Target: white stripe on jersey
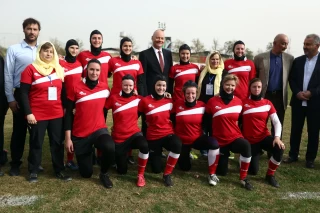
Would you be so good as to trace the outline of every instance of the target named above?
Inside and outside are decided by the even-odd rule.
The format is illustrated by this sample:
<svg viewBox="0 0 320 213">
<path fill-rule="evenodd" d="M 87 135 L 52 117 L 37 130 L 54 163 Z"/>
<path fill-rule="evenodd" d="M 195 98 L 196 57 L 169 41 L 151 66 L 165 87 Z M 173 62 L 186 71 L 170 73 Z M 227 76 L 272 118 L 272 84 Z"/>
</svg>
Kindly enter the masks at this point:
<svg viewBox="0 0 320 213">
<path fill-rule="evenodd" d="M 175 115 L 177 116 L 188 115 L 203 114 L 204 114 L 205 110 L 205 107 L 201 107 L 193 109 L 180 112 Z"/>
<path fill-rule="evenodd" d="M 239 66 L 241 67 L 234 68 L 228 71 L 228 73 L 239 72 L 250 72 L 251 70 L 251 66 Z"/>
<path fill-rule="evenodd" d="M 39 83 L 49 82 L 50 80 L 48 76 L 44 76 L 44 77 L 38 79 L 33 82 L 32 81 L 32 85 L 41 84 Z M 55 74 L 57 73 L 53 73 L 49 75 L 51 79 L 51 81 L 58 79 L 57 75 Z"/>
<path fill-rule="evenodd" d="M 113 72 L 115 73 L 120 71 L 129 70 L 137 70 L 137 72 L 140 68 L 140 65 L 138 64 L 130 64 L 132 65 L 123 66 L 118 68 Z"/>
<path fill-rule="evenodd" d="M 79 67 L 73 69 L 69 71 L 65 72 L 65 76 L 76 74 L 82 73 L 83 69 L 80 65 Z"/>
<path fill-rule="evenodd" d="M 198 69 L 194 68 L 190 69 L 189 69 L 181 72 L 176 75 L 175 78 L 176 78 L 183 75 L 190 74 L 197 74 L 198 73 Z"/>
<path fill-rule="evenodd" d="M 265 105 L 258 107 L 249 109 L 243 112 L 243 115 L 252 113 L 265 112 L 269 112 L 271 108 L 271 106 L 269 105 Z"/>
<path fill-rule="evenodd" d="M 242 109 L 242 106 L 241 105 L 238 105 L 234 106 L 220 110 L 216 112 L 213 116 L 213 118 L 220 115 L 234 113 L 240 113 Z"/>
<path fill-rule="evenodd" d="M 108 63 L 111 58 L 110 56 L 104 56 L 100 58 L 97 58 L 97 60 L 99 60 L 101 64 L 106 63 Z M 87 64 L 84 68 L 85 70 L 87 68 Z"/>
<path fill-rule="evenodd" d="M 113 114 L 117 113 L 121 111 L 125 111 L 124 110 L 132 108 L 138 106 L 139 103 L 141 99 L 136 99 L 120 107 L 114 111 L 113 110 Z"/>
<path fill-rule="evenodd" d="M 81 102 L 97 99 L 110 97 L 109 96 L 110 93 L 108 89 L 104 89 L 106 90 L 102 90 L 98 92 L 91 94 L 80 99 L 76 101 L 76 104 Z"/>
<path fill-rule="evenodd" d="M 145 114 L 148 115 L 154 114 L 156 113 L 165 111 L 173 109 L 172 108 L 172 103 L 168 103 L 152 110 Z"/>
</svg>

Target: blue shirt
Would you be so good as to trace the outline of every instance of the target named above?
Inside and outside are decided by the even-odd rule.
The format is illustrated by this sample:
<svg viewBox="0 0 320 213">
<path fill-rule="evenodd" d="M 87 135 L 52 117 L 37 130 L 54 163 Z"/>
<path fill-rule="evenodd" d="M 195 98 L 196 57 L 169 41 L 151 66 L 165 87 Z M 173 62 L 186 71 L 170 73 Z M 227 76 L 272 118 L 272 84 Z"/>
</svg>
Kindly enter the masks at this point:
<svg viewBox="0 0 320 213">
<path fill-rule="evenodd" d="M 308 90 L 308 86 L 312 75 L 318 58 L 319 52 L 317 55 L 310 59 L 306 58 L 306 60 L 304 68 L 304 72 L 303 87 L 303 91 L 307 91 Z M 307 106 L 307 101 L 303 101 L 302 104 L 302 106 Z"/>
<path fill-rule="evenodd" d="M 35 60 L 36 56 L 37 48 L 38 44 L 34 47 L 30 46 L 23 40 L 21 43 L 10 46 L 7 51 L 6 57 L 4 75 L 5 73 L 5 93 L 7 97 L 7 101 L 10 102 L 14 101 L 15 99 L 13 95 L 13 89 L 16 88 L 20 88 L 20 84 L 21 74 L 27 66 L 33 62 Z"/>
<path fill-rule="evenodd" d="M 282 54 L 278 55 L 276 55 L 271 52 L 270 53 L 270 63 L 269 78 L 267 91 L 277 91 L 282 90 L 283 67 L 282 64 Z"/>
</svg>

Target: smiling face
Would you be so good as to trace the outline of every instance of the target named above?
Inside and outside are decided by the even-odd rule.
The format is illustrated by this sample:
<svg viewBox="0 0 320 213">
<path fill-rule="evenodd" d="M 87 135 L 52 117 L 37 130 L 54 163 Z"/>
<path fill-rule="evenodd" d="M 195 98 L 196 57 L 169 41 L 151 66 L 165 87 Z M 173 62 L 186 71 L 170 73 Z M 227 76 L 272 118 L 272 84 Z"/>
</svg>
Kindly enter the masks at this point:
<svg viewBox="0 0 320 213">
<path fill-rule="evenodd" d="M 195 87 L 190 87 L 186 89 L 185 94 L 184 93 L 185 99 L 186 101 L 191 103 L 195 101 L 196 99 L 197 88 Z"/>
<path fill-rule="evenodd" d="M 228 94 L 231 94 L 233 91 L 234 93 L 234 91 L 236 87 L 236 81 L 234 80 L 230 80 L 226 81 L 223 85 L 223 87 L 224 91 Z"/>
<path fill-rule="evenodd" d="M 100 64 L 96 63 L 92 62 L 94 63 L 90 63 L 87 68 L 87 74 L 89 79 L 93 81 L 94 81 L 98 80 L 100 75 L 101 69 L 101 68 Z"/>
<path fill-rule="evenodd" d="M 242 57 L 245 53 L 245 45 L 241 44 L 237 44 L 234 49 L 235 56 L 236 54 L 238 57 Z"/>
<path fill-rule="evenodd" d="M 156 82 L 155 86 L 155 90 L 157 94 L 161 96 L 165 93 L 166 89 L 166 81 L 162 81 L 160 80 Z"/>
<path fill-rule="evenodd" d="M 122 82 L 122 88 L 123 92 L 127 93 L 128 94 L 132 92 L 134 87 L 134 82 L 132 80 L 128 79 L 124 80 Z"/>
<path fill-rule="evenodd" d="M 103 40 L 102 35 L 100 34 L 93 34 L 90 40 L 93 47 L 97 48 L 101 47 Z"/>
<path fill-rule="evenodd" d="M 250 87 L 250 90 L 251 94 L 256 95 L 256 96 L 260 95 L 262 88 L 262 83 L 259 81 L 252 83 Z"/>
<path fill-rule="evenodd" d="M 217 69 L 219 65 L 220 61 L 220 59 L 219 54 L 213 54 L 210 58 L 210 67 L 214 69 Z"/>
<path fill-rule="evenodd" d="M 184 62 L 188 62 L 190 59 L 190 51 L 188 50 L 181 50 L 179 54 L 180 60 Z"/>
<path fill-rule="evenodd" d="M 165 38 L 164 33 L 164 31 L 160 30 L 156 30 L 153 35 L 152 38 L 153 47 L 157 49 L 161 49 L 164 43 Z"/>
<path fill-rule="evenodd" d="M 122 51 L 127 55 L 130 55 L 132 52 L 132 42 L 128 41 L 127 41 L 123 43 L 121 49 L 122 47 Z"/>
<path fill-rule="evenodd" d="M 54 55 L 54 51 L 52 47 L 48 47 L 50 48 L 42 49 L 41 48 L 39 55 L 41 60 L 46 63 L 50 63 L 53 59 Z"/>
<path fill-rule="evenodd" d="M 282 53 L 286 50 L 289 43 L 288 37 L 285 35 L 280 35 L 278 36 L 277 36 L 273 43 L 273 52 L 277 54 L 281 54 Z"/>
<path fill-rule="evenodd" d="M 316 43 L 314 39 L 315 38 L 309 37 L 304 40 L 303 47 L 304 52 L 306 56 L 310 58 L 316 55 L 318 51 L 319 47 L 319 44 Z"/>
<path fill-rule="evenodd" d="M 78 55 L 79 51 L 79 47 L 76 45 L 71 45 L 68 49 L 69 53 L 74 57 Z"/>
</svg>

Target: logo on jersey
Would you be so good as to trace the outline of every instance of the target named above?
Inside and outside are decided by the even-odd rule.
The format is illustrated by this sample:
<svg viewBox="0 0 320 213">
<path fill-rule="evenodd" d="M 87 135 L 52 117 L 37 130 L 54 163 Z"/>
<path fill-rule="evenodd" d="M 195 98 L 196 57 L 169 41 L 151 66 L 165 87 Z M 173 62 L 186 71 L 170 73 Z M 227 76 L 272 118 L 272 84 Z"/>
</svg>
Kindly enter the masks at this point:
<svg viewBox="0 0 320 213">
<path fill-rule="evenodd" d="M 116 63 L 115 66 L 122 66 L 118 63 Z"/>
<path fill-rule="evenodd" d="M 116 102 L 115 105 L 116 106 L 122 106 L 120 103 Z"/>
<path fill-rule="evenodd" d="M 229 65 L 228 68 L 232 69 L 234 67 L 231 65 Z"/>
<path fill-rule="evenodd" d="M 66 68 L 64 68 L 64 71 L 68 71 L 68 69 Z"/>
<path fill-rule="evenodd" d="M 221 109 L 221 107 L 219 106 L 215 106 L 215 109 Z"/>
<path fill-rule="evenodd" d="M 84 59 L 87 61 L 88 61 L 92 60 L 89 58 Z"/>
<path fill-rule="evenodd" d="M 244 106 L 249 108 L 251 106 L 249 104 L 245 104 Z"/>
<path fill-rule="evenodd" d="M 33 74 L 36 76 L 42 76 L 40 74 L 36 73 Z"/>
<path fill-rule="evenodd" d="M 149 104 L 148 107 L 151 108 L 156 108 L 151 104 Z"/>
<path fill-rule="evenodd" d="M 183 110 L 185 109 L 181 106 L 180 105 L 179 110 Z"/>
<path fill-rule="evenodd" d="M 81 91 L 78 93 L 81 95 L 85 95 L 87 94 Z"/>
<path fill-rule="evenodd" d="M 176 70 L 176 73 L 180 73 L 182 71 L 180 70 Z"/>
</svg>

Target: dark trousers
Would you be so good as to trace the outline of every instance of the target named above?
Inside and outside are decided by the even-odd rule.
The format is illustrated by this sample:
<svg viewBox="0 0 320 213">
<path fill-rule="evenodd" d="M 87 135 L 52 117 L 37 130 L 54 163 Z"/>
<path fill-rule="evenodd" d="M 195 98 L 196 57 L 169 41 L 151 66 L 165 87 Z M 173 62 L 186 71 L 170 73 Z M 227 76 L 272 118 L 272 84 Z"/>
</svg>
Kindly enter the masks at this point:
<svg viewBox="0 0 320 213">
<path fill-rule="evenodd" d="M 281 91 L 277 91 L 274 93 L 270 92 L 266 92 L 265 97 L 267 99 L 271 101 L 275 108 L 281 124 L 283 130 L 283 126 L 285 114 L 285 110 L 283 102 L 283 92 Z M 273 137 L 274 135 L 274 127 L 272 123 L 271 124 L 271 133 Z M 282 139 L 282 134 L 281 137 Z"/>
<path fill-rule="evenodd" d="M 115 154 L 116 152 L 115 158 L 117 166 L 117 172 L 120 174 L 126 174 L 127 172 L 128 167 L 127 160 L 127 152 L 132 149 L 139 149 L 139 151 L 143 154 L 148 154 L 149 150 L 148 148 L 148 144 L 144 136 L 140 132 L 133 135 L 125 141 L 122 143 L 115 143 Z"/>
<path fill-rule="evenodd" d="M 182 146 L 180 138 L 174 134 L 172 134 L 161 138 L 157 140 L 148 141 L 149 151 L 149 159 L 148 161 L 151 165 L 153 174 L 154 173 L 159 173 L 163 170 L 162 159 L 161 161 L 162 156 L 161 155 L 163 146 L 166 150 L 167 150 L 172 152 L 176 154 L 180 154 L 181 150 L 181 146 Z"/>
<path fill-rule="evenodd" d="M 62 129 L 63 118 L 57 118 L 57 119 L 38 121 L 37 124 L 28 126 L 30 134 L 30 147 L 28 159 L 29 164 L 28 169 L 30 173 L 39 173 L 39 167 L 41 163 L 42 155 L 42 148 L 46 131 L 47 129 L 49 139 L 51 156 L 54 171 L 57 173 L 64 170 L 64 146 L 61 135 L 62 132 L 61 127 Z"/>
<path fill-rule="evenodd" d="M 302 133 L 305 120 L 307 117 L 307 124 L 308 140 L 306 156 L 306 161 L 314 161 L 317 155 L 318 148 L 319 142 L 320 118 L 320 109 L 310 109 L 310 107 L 307 107 L 295 105 L 291 107 L 291 119 L 292 127 L 291 125 L 290 144 L 290 149 L 289 154 L 290 158 L 294 159 L 298 158 L 301 140 Z"/>
<path fill-rule="evenodd" d="M 8 108 L 8 103 L 5 97 L 4 96 L 1 100 L 0 113 L 0 165 L 4 163 L 5 163 L 3 158 L 4 158 L 3 154 L 4 142 L 4 126 L 5 118 Z"/>
<path fill-rule="evenodd" d="M 24 149 L 27 130 L 27 122 L 25 118 L 25 115 L 23 111 L 21 102 L 20 93 L 20 89 L 16 89 L 14 93 L 15 100 L 17 101 L 20 107 L 16 113 L 13 113 L 13 129 L 10 146 L 11 152 L 11 156 L 12 160 L 10 164 L 11 164 L 12 167 L 19 167 L 22 163 L 21 159 L 23 155 Z"/>
<path fill-rule="evenodd" d="M 115 147 L 114 142 L 109 134 L 102 134 L 97 137 L 92 137 L 89 141 L 84 138 L 81 142 L 89 143 L 93 145 L 97 149 L 101 150 L 102 154 L 101 159 L 101 173 L 105 174 L 108 170 L 114 161 L 115 154 Z M 86 152 L 85 153 L 77 154 L 77 150 L 75 148 L 75 152 L 77 161 L 79 168 L 80 175 L 85 178 L 89 178 L 92 176 L 93 172 L 92 151 L 91 153 L 90 149 Z"/>
<path fill-rule="evenodd" d="M 219 148 L 218 141 L 213 138 L 206 135 L 202 135 L 193 142 L 195 143 L 188 145 L 184 145 L 183 143 L 180 156 L 178 160 L 178 164 L 181 170 L 185 171 L 189 171 L 191 169 L 191 165 L 190 152 L 192 148 L 199 150 L 214 150 Z"/>
<path fill-rule="evenodd" d="M 217 174 L 220 175 L 225 176 L 228 172 L 228 160 L 230 155 L 230 151 L 234 153 L 238 153 L 247 158 L 251 157 L 251 148 L 250 144 L 246 139 L 242 138 L 238 138 L 231 143 L 226 146 L 220 147 L 220 157 L 217 169 Z"/>
<path fill-rule="evenodd" d="M 278 162 L 281 162 L 284 150 L 280 149 L 277 145 L 273 146 L 273 143 L 274 137 L 270 136 L 268 136 L 265 138 L 260 142 L 255 144 L 251 144 L 251 148 L 252 156 L 249 169 L 248 171 L 250 175 L 255 175 L 258 173 L 259 169 L 259 164 L 261 149 L 262 149 L 268 152 L 272 153 L 272 157 Z"/>
</svg>

